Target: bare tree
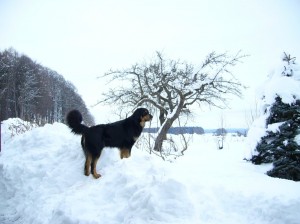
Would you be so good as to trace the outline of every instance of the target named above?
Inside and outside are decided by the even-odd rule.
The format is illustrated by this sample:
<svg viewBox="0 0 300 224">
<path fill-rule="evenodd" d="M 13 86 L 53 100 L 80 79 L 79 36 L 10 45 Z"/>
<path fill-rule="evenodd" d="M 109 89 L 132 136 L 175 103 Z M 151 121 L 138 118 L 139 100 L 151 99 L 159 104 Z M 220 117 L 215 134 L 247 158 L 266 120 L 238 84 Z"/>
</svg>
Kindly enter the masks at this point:
<svg viewBox="0 0 300 224">
<path fill-rule="evenodd" d="M 103 94 L 103 99 L 98 103 L 104 103 L 126 105 L 131 108 L 146 104 L 148 107 L 155 108 L 159 111 L 160 128 L 156 137 L 154 147 L 154 151 L 161 151 L 163 142 L 166 138 L 166 134 L 175 120 L 184 113 L 190 113 L 189 107 L 194 104 L 199 105 L 205 104 L 221 108 L 226 107 L 228 95 L 241 96 L 242 84 L 235 78 L 230 69 L 246 56 L 238 52 L 235 56 L 230 56 L 226 53 L 218 54 L 214 52 L 210 53 L 201 64 L 197 66 L 178 60 L 169 60 L 165 59 L 161 52 L 157 52 L 155 59 L 147 63 L 135 64 L 129 68 L 121 70 L 112 70 L 105 74 L 104 77 L 111 77 L 111 80 L 118 80 L 123 82 L 107 92 Z"/>
<path fill-rule="evenodd" d="M 31 120 L 31 117 L 35 110 L 36 106 L 36 99 L 41 96 L 40 95 L 37 78 L 37 65 L 31 59 L 24 55 L 22 55 L 19 59 L 18 72 L 17 70 L 18 78 L 18 89 L 17 87 L 18 97 L 17 101 L 18 103 L 19 117 L 24 120 Z"/>
<path fill-rule="evenodd" d="M 245 111 L 245 119 L 248 129 L 249 129 L 255 120 L 262 115 L 262 113 L 259 103 L 257 99 L 256 98 L 253 104 L 249 109 L 250 110 Z"/>
<path fill-rule="evenodd" d="M 215 134 L 217 137 L 218 149 L 222 150 L 224 146 L 224 142 L 227 132 L 225 128 L 225 121 L 223 113 L 222 113 L 220 117 L 220 128 L 217 129 L 215 133 Z"/>
</svg>

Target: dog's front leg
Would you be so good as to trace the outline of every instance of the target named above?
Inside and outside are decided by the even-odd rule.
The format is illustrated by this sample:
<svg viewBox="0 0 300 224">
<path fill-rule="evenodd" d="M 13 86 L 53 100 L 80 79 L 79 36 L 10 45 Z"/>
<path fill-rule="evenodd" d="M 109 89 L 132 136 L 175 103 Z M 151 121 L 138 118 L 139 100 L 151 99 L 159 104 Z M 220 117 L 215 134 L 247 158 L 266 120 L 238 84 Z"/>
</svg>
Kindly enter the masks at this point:
<svg viewBox="0 0 300 224">
<path fill-rule="evenodd" d="M 129 158 L 131 155 L 131 150 L 129 149 L 123 148 L 121 149 L 120 150 L 120 157 L 121 159 L 125 158 Z"/>
</svg>

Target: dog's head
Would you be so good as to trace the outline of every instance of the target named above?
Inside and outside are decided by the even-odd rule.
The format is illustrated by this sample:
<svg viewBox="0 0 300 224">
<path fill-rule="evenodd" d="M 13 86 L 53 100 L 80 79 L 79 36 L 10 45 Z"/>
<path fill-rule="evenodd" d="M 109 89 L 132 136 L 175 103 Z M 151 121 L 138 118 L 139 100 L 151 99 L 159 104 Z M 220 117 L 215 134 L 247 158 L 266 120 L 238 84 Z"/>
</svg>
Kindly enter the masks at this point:
<svg viewBox="0 0 300 224">
<path fill-rule="evenodd" d="M 153 117 L 146 108 L 138 108 L 138 110 L 137 108 L 133 114 L 133 117 L 137 118 L 142 127 L 143 127 L 145 126 L 145 122 L 150 121 Z"/>
</svg>

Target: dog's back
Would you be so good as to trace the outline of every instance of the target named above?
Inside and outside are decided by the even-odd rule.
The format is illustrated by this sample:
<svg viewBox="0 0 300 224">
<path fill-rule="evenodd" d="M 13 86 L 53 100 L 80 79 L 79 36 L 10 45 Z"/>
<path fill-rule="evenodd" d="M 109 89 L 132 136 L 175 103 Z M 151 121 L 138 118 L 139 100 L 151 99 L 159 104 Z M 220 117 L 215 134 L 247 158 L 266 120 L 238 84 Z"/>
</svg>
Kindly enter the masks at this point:
<svg viewBox="0 0 300 224">
<path fill-rule="evenodd" d="M 104 125 L 103 139 L 104 141 L 105 146 L 111 147 L 124 148 L 131 148 L 134 143 L 134 139 L 138 137 L 141 133 L 142 129 L 138 122 L 136 122 L 132 119 L 130 117 L 123 120 L 108 124 Z"/>
</svg>

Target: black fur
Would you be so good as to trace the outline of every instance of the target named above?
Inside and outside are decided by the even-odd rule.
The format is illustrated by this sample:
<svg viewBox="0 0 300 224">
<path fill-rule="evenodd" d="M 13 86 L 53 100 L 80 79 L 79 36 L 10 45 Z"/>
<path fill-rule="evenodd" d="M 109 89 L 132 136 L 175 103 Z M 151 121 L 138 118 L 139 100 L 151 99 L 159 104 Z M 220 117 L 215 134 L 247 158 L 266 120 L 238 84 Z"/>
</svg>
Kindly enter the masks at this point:
<svg viewBox="0 0 300 224">
<path fill-rule="evenodd" d="M 82 124 L 82 117 L 81 113 L 77 110 L 73 110 L 68 113 L 66 118 L 68 126 L 70 127 L 73 133 L 82 135 L 81 144 L 85 154 L 86 159 L 85 166 L 85 175 L 89 176 L 90 172 L 90 166 L 92 174 L 95 178 L 99 178 L 101 175 L 96 173 L 96 165 L 99 158 L 104 147 L 115 147 L 120 149 L 120 155 L 121 159 L 128 158 L 131 154 L 131 149 L 137 139 L 140 135 L 146 122 L 151 120 L 152 116 L 147 109 L 143 108 L 138 108 L 131 116 L 123 120 L 118 121 L 113 123 L 96 125 L 97 126 L 88 127 Z"/>
</svg>

